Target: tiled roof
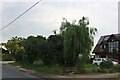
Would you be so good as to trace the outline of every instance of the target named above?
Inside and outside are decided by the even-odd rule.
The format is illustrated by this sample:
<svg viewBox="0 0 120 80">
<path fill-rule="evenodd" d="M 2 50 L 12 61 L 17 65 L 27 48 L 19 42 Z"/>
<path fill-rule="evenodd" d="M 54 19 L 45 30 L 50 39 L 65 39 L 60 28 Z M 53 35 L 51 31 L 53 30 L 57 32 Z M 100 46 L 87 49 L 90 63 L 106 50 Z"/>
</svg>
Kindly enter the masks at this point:
<svg viewBox="0 0 120 80">
<path fill-rule="evenodd" d="M 101 42 L 105 42 L 109 39 L 111 35 L 107 35 L 105 36 L 101 36 L 97 44 L 100 44 Z M 118 34 L 111 34 L 115 36 L 116 36 L 116 39 L 117 37 L 120 41 L 120 33 Z"/>
</svg>

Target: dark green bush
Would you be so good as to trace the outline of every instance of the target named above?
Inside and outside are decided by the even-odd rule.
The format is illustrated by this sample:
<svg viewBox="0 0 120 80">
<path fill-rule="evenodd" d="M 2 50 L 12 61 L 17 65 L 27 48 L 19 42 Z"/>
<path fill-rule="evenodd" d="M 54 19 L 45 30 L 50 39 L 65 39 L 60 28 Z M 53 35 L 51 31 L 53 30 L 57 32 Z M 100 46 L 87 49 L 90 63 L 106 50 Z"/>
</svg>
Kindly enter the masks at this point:
<svg viewBox="0 0 120 80">
<path fill-rule="evenodd" d="M 84 68 L 85 68 L 85 72 L 90 73 L 113 73 L 113 70 L 111 69 L 103 69 L 98 66 L 92 65 L 88 64 L 90 65 L 85 65 Z"/>
<path fill-rule="evenodd" d="M 120 72 L 120 65 L 114 65 L 112 68 L 112 70 L 116 72 Z"/>
<path fill-rule="evenodd" d="M 15 55 L 15 61 L 17 62 L 22 61 L 22 54 L 18 53 L 20 54 Z"/>
<path fill-rule="evenodd" d="M 15 59 L 9 54 L 2 54 L 2 61 L 11 61 Z"/>
<path fill-rule="evenodd" d="M 100 72 L 100 67 L 90 64 L 87 64 L 83 67 L 85 68 L 85 72 L 90 73 L 96 72 L 94 73 Z"/>
<path fill-rule="evenodd" d="M 35 63 L 32 64 L 40 66 L 44 65 L 44 62 L 40 59 L 33 62 Z"/>
<path fill-rule="evenodd" d="M 108 60 L 109 61 L 104 61 L 100 63 L 100 68 L 103 69 L 109 69 L 113 67 L 113 65 L 112 61 Z"/>
</svg>

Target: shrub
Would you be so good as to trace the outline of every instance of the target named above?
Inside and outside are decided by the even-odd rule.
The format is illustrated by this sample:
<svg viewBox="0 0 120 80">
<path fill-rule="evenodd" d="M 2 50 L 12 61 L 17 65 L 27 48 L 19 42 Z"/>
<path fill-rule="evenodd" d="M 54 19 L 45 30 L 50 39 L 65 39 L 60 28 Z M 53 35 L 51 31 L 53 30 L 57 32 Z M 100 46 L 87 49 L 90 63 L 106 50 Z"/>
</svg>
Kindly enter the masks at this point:
<svg viewBox="0 0 120 80">
<path fill-rule="evenodd" d="M 104 69 L 108 69 L 112 68 L 113 64 L 112 61 L 108 60 L 109 61 L 104 61 L 100 63 L 100 68 Z"/>
<path fill-rule="evenodd" d="M 102 69 L 98 66 L 93 65 L 89 64 L 85 65 L 84 69 L 85 67 L 85 72 L 90 73 L 111 73 L 115 72 L 111 69 Z"/>
<path fill-rule="evenodd" d="M 84 66 L 85 72 L 89 73 L 93 72 L 97 72 L 98 67 L 91 64 L 87 64 Z"/>
<path fill-rule="evenodd" d="M 20 53 L 16 54 L 14 57 L 16 62 L 22 61 L 22 54 Z"/>
<path fill-rule="evenodd" d="M 57 66 L 53 66 L 52 69 L 55 74 L 61 74 L 59 75 L 63 74 L 63 68 L 56 65 Z"/>
<path fill-rule="evenodd" d="M 2 54 L 2 61 L 11 61 L 15 59 L 9 54 Z"/>
<path fill-rule="evenodd" d="M 112 70 L 116 72 L 120 72 L 120 65 L 114 65 L 112 68 Z"/>
<path fill-rule="evenodd" d="M 45 63 L 41 60 L 37 60 L 36 62 L 35 60 L 33 64 L 38 65 L 43 65 Z"/>
<path fill-rule="evenodd" d="M 77 67 L 77 69 L 80 73 L 104 73 L 106 71 L 102 70 L 99 66 L 97 66 L 90 64 L 86 64 L 81 68 L 80 66 L 76 66 L 82 69 L 79 69 L 79 71 Z"/>
</svg>

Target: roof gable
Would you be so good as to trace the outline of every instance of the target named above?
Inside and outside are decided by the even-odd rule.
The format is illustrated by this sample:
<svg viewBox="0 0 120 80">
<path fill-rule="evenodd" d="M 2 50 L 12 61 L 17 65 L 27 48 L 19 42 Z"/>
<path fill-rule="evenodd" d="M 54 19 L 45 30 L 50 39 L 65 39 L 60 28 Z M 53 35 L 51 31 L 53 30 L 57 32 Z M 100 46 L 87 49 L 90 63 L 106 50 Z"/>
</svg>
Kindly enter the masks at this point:
<svg viewBox="0 0 120 80">
<path fill-rule="evenodd" d="M 107 40 L 108 42 L 111 41 L 116 41 L 120 40 L 119 37 L 120 36 L 115 35 L 111 35 L 109 39 Z"/>
<path fill-rule="evenodd" d="M 115 34 L 109 35 L 101 36 L 98 42 L 93 50 L 93 53 L 99 52 L 100 48 L 100 45 L 103 44 L 107 44 L 108 41 L 112 41 L 112 39 L 116 40 L 120 40 L 120 32 L 119 34 Z"/>
<path fill-rule="evenodd" d="M 120 32 L 119 34 L 115 34 L 103 36 L 101 36 L 97 44 L 102 44 L 100 43 L 108 41 L 111 37 L 111 36 L 115 36 L 116 38 L 116 39 L 120 40 Z"/>
</svg>

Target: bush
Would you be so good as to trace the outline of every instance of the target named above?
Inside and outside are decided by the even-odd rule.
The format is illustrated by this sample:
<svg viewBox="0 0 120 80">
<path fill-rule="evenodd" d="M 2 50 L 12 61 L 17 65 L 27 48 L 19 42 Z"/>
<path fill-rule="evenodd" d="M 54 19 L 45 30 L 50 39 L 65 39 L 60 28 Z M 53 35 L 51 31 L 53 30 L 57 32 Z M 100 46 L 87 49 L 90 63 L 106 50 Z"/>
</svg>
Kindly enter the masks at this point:
<svg viewBox="0 0 120 80">
<path fill-rule="evenodd" d="M 18 54 L 14 56 L 16 62 L 22 61 L 22 54 L 18 53 Z"/>
<path fill-rule="evenodd" d="M 79 65 L 78 67 L 82 69 L 78 70 L 80 73 L 104 73 L 106 71 L 102 70 L 99 66 L 97 66 L 90 64 L 86 64 L 81 68 Z"/>
<path fill-rule="evenodd" d="M 120 72 L 120 65 L 114 65 L 112 68 L 113 71 L 116 72 Z"/>
<path fill-rule="evenodd" d="M 36 65 L 43 65 L 45 63 L 41 60 L 37 60 L 36 62 L 35 60 L 33 64 Z"/>
<path fill-rule="evenodd" d="M 108 60 L 109 61 L 104 61 L 100 63 L 100 68 L 103 69 L 109 69 L 113 67 L 113 65 L 112 61 Z"/>
<path fill-rule="evenodd" d="M 97 72 L 98 67 L 91 64 L 86 64 L 84 67 L 85 72 L 89 73 L 93 72 Z"/>
<path fill-rule="evenodd" d="M 2 61 L 11 61 L 15 59 L 9 54 L 2 54 Z"/>
<path fill-rule="evenodd" d="M 85 67 L 85 72 L 88 73 L 111 73 L 115 72 L 111 69 L 102 69 L 98 66 L 93 65 L 89 64 L 85 65 L 84 69 Z"/>
</svg>

